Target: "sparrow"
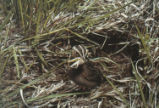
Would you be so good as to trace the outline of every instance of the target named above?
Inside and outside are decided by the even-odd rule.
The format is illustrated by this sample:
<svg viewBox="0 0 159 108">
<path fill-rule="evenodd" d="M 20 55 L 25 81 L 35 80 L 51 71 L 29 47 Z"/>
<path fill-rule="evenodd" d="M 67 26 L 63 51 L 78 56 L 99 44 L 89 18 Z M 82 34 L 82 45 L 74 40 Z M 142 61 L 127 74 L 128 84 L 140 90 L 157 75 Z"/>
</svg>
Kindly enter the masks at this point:
<svg viewBox="0 0 159 108">
<path fill-rule="evenodd" d="M 79 45 L 80 46 L 76 46 L 76 48 L 72 48 L 76 50 L 74 51 L 78 51 L 76 52 L 81 54 L 79 54 L 80 56 L 80 60 L 78 56 L 78 61 L 77 61 L 71 65 L 71 69 L 69 70 L 68 74 L 71 80 L 77 84 L 78 85 L 84 88 L 93 88 L 97 86 L 101 83 L 101 76 L 99 70 L 94 67 L 95 64 L 96 66 L 96 64 L 88 59 L 87 56 L 88 51 L 84 51 L 84 50 L 88 50 L 83 46 Z M 80 52 L 81 51 L 83 52 Z"/>
</svg>

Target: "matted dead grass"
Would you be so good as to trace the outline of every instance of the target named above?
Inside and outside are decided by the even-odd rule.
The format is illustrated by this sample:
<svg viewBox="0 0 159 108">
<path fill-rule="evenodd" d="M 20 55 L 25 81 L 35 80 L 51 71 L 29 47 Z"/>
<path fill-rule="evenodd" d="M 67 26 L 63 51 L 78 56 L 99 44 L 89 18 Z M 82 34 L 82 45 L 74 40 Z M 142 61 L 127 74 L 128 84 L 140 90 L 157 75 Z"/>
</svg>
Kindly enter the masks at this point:
<svg viewBox="0 0 159 108">
<path fill-rule="evenodd" d="M 22 29 L 16 26 L 12 18 L 8 24 L 3 29 L 0 34 L 1 38 L 0 67 L 0 97 L 1 95 L 0 106 L 5 107 L 9 107 L 50 108 L 97 108 L 128 108 L 126 107 L 135 108 L 156 108 L 159 106 L 158 89 L 159 61 L 159 52 L 158 25 L 159 1 L 143 0 L 135 2 L 130 2 L 127 0 L 113 1 L 115 0 L 87 0 L 89 1 L 84 1 L 78 6 L 76 12 L 69 12 L 65 13 L 61 12 L 56 16 L 52 14 L 46 26 L 39 27 L 39 31 L 36 35 L 35 31 L 30 30 L 26 34 L 22 33 Z M 89 51 L 88 58 L 97 64 L 92 66 L 98 69 L 102 75 L 103 79 L 101 83 L 96 87 L 92 89 L 82 89 L 69 78 L 68 73 L 71 65 L 68 61 L 80 56 L 73 53 L 72 47 L 76 45 L 81 45 L 82 43 Z M 4 16 L 0 16 L 0 23 L 5 20 Z M 41 21 L 40 23 L 42 26 L 45 21 Z"/>
</svg>

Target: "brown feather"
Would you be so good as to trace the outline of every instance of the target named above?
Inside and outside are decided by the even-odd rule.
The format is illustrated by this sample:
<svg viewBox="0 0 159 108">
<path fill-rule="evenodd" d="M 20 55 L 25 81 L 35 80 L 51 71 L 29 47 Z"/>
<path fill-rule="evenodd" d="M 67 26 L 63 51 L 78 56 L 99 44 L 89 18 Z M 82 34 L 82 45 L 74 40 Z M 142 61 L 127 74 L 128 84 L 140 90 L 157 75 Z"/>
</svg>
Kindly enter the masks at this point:
<svg viewBox="0 0 159 108">
<path fill-rule="evenodd" d="M 93 88 L 100 84 L 101 80 L 101 78 L 97 69 L 96 69 L 92 66 L 94 65 L 93 62 L 88 61 L 86 62 L 85 63 L 80 65 L 77 69 L 75 68 L 71 69 L 69 72 L 69 76 L 71 79 L 72 80 L 77 84 L 84 87 L 89 88 Z"/>
</svg>

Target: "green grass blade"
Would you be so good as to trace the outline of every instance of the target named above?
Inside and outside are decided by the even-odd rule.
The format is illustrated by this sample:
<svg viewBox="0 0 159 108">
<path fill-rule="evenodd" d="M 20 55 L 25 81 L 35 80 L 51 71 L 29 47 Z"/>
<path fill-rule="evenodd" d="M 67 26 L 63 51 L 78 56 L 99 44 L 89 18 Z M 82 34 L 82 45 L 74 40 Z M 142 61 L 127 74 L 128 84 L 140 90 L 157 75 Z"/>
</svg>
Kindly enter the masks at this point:
<svg viewBox="0 0 159 108">
<path fill-rule="evenodd" d="M 19 65 L 18 59 L 16 51 L 16 49 L 13 45 L 13 54 L 15 65 L 16 65 L 17 77 L 20 78 L 20 74 Z"/>
<path fill-rule="evenodd" d="M 146 102 L 146 101 L 142 88 L 141 79 L 139 75 L 137 74 L 137 70 L 136 70 L 134 65 L 132 61 L 130 62 L 132 62 L 133 72 L 137 81 L 137 82 L 141 96 L 144 106 L 144 108 L 148 108 L 148 106 Z"/>
<path fill-rule="evenodd" d="M 19 6 L 21 19 L 23 29 L 24 27 L 25 29 L 24 20 L 23 12 L 22 8 L 22 4 L 21 0 L 18 0 L 18 4 Z"/>
</svg>

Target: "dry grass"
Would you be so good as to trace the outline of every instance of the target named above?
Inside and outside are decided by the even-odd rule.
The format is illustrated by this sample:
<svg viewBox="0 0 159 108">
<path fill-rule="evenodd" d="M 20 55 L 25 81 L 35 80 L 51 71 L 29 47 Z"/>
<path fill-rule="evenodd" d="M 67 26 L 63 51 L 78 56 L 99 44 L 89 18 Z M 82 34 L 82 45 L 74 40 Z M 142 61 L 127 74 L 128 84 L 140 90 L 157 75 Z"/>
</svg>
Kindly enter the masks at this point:
<svg viewBox="0 0 159 108">
<path fill-rule="evenodd" d="M 156 0 L 142 0 L 131 2 L 128 0 L 106 0 L 85 0 L 81 1 L 77 0 L 70 0 L 66 1 L 60 0 L 48 0 L 40 1 L 26 0 L 22 2 L 21 0 L 9 0 L 7 1 L 0 1 L 0 66 L 0 107 L 8 108 L 25 107 L 36 107 L 40 108 L 53 107 L 65 108 L 66 107 L 72 108 L 76 107 L 101 108 L 128 108 L 158 108 L 159 106 L 158 90 L 159 62 L 159 37 L 158 39 L 159 31 L 158 27 L 159 23 L 158 14 L 159 16 L 159 2 Z M 67 74 L 70 67 L 68 60 L 78 57 L 78 55 L 72 55 L 72 46 L 82 44 L 88 48 L 90 60 L 94 61 L 105 79 L 101 85 L 91 90 L 82 90 L 68 78 Z"/>
</svg>

